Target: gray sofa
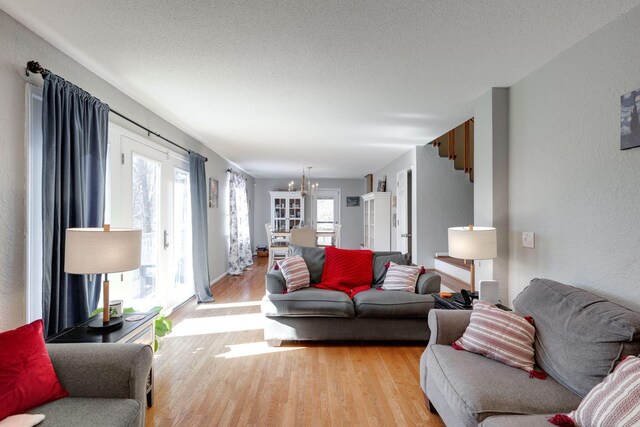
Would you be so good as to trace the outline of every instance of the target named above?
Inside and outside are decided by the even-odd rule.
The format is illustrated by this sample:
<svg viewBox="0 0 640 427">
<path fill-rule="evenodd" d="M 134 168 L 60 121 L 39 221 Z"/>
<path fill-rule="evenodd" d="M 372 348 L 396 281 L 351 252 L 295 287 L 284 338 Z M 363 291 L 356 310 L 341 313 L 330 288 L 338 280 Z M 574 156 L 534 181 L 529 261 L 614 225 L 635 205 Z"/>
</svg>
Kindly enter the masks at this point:
<svg viewBox="0 0 640 427">
<path fill-rule="evenodd" d="M 46 344 L 55 371 L 61 384 L 69 393 L 69 397 L 60 399 L 32 409 L 28 413 L 45 415 L 45 420 L 37 426 L 45 427 L 52 426 L 100 427 L 115 426 L 140 427 L 145 425 L 146 395 L 147 379 L 152 365 L 153 351 L 149 346 L 138 344 L 99 344 L 80 343 L 76 344 Z"/>
<path fill-rule="evenodd" d="M 285 280 L 280 270 L 271 269 L 266 275 L 266 295 L 262 298 L 261 310 L 266 318 L 264 333 L 265 340 L 272 346 L 279 346 L 283 340 L 375 340 L 426 341 L 430 338 L 427 317 L 434 304 L 431 294 L 440 290 L 440 276 L 427 272 L 419 277 L 415 293 L 377 290 L 382 285 L 386 271 L 385 265 L 390 261 L 406 264 L 407 256 L 397 252 L 374 252 L 372 289 L 356 294 L 352 300 L 343 292 L 310 287 L 287 293 Z M 311 285 L 320 283 L 324 264 L 324 249 L 290 245 L 289 251 L 290 255 L 299 255 L 303 257 L 310 272 Z"/>
<path fill-rule="evenodd" d="M 528 373 L 473 353 L 453 349 L 451 344 L 463 334 L 469 322 L 471 311 L 432 310 L 429 315 L 429 323 L 432 333 L 430 341 L 420 360 L 420 378 L 426 401 L 432 410 L 436 410 L 448 426 L 549 426 L 548 418 L 557 413 L 566 413 L 576 409 L 583 397 L 608 374 L 624 355 L 640 353 L 640 314 L 627 309 L 583 290 L 546 279 L 533 279 L 530 284 L 514 301 L 514 310 L 525 316 L 533 316 L 536 328 L 535 350 L 536 364 L 549 376 L 544 380 L 530 378 Z"/>
</svg>

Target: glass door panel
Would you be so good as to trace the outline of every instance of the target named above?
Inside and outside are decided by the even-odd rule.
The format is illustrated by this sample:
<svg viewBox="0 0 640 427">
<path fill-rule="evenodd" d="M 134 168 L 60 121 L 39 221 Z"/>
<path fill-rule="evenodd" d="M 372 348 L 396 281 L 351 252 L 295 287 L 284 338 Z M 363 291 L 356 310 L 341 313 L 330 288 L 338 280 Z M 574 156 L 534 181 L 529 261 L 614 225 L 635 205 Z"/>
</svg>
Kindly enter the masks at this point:
<svg viewBox="0 0 640 427">
<path fill-rule="evenodd" d="M 158 269 L 159 247 L 160 214 L 161 210 L 159 192 L 160 187 L 161 169 L 160 163 L 137 154 L 133 152 L 132 159 L 132 180 L 131 184 L 132 204 L 131 223 L 133 228 L 140 228 L 142 232 L 142 243 L 141 266 L 133 275 L 130 287 L 134 304 L 141 305 L 139 300 L 159 300 L 156 287 Z"/>
<path fill-rule="evenodd" d="M 173 257 L 171 264 L 173 268 L 173 290 L 171 299 L 178 303 L 189 297 L 193 292 L 193 279 L 192 275 L 193 271 L 191 262 L 192 258 L 192 247 L 191 210 L 190 195 L 189 172 L 178 168 L 174 168 L 173 193 L 173 232 L 172 245 L 173 249 L 172 253 Z"/>
</svg>

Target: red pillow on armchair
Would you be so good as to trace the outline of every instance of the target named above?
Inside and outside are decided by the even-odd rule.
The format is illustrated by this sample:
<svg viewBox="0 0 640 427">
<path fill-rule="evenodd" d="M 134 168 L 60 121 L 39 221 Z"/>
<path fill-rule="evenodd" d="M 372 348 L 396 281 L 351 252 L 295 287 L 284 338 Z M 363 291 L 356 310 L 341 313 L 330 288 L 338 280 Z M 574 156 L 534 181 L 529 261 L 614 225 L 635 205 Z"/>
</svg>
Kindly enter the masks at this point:
<svg viewBox="0 0 640 427">
<path fill-rule="evenodd" d="M 348 294 L 350 298 L 359 292 L 365 291 L 371 287 L 373 276 L 373 252 L 369 250 L 348 250 L 331 247 L 325 247 L 325 260 L 321 282 L 315 286 L 318 288 L 341 291 Z"/>
<path fill-rule="evenodd" d="M 8 416 L 20 413 L 53 400 L 69 396 L 67 392 L 59 382 L 48 354 L 43 337 L 43 320 L 37 320 L 29 324 L 10 331 L 0 333 L 0 421 Z"/>
</svg>

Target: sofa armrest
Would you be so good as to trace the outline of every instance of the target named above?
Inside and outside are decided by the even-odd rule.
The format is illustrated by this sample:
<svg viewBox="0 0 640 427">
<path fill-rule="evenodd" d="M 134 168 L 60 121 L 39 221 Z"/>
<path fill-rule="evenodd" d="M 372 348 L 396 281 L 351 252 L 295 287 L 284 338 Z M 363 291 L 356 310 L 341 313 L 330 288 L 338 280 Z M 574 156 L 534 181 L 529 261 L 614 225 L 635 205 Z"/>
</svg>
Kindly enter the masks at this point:
<svg viewBox="0 0 640 427">
<path fill-rule="evenodd" d="M 440 292 L 441 277 L 439 275 L 429 272 L 420 275 L 417 282 L 416 287 L 416 293 L 421 294 L 427 294 L 436 293 Z"/>
<path fill-rule="evenodd" d="M 265 280 L 266 294 L 282 294 L 287 290 L 285 278 L 280 270 L 271 269 L 265 276 Z"/>
<path fill-rule="evenodd" d="M 126 398 L 139 400 L 143 409 L 146 405 L 146 384 L 152 364 L 153 352 L 150 346 L 139 344 L 112 343 L 107 344 L 93 343 L 75 343 L 71 344 L 46 344 L 55 371 L 61 384 L 69 393 L 71 397 L 118 398 Z"/>
<path fill-rule="evenodd" d="M 428 324 L 431 333 L 428 345 L 437 344 L 450 345 L 462 336 L 470 322 L 471 310 L 453 310 L 431 309 L 428 315 Z"/>
</svg>

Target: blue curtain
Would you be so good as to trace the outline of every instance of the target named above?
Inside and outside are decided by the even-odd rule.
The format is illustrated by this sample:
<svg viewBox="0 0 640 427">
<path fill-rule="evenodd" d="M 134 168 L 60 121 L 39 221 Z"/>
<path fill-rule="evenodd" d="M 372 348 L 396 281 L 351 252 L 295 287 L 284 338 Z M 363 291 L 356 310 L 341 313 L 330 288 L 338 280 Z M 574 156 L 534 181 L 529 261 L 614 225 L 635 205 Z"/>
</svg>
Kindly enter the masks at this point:
<svg viewBox="0 0 640 427">
<path fill-rule="evenodd" d="M 191 203 L 192 225 L 192 246 L 193 272 L 195 291 L 198 303 L 213 302 L 214 300 L 210 288 L 210 280 L 208 266 L 208 233 L 207 210 L 207 186 L 205 168 L 205 158 L 194 152 L 190 152 L 189 158 L 190 168 L 190 181 Z"/>
<path fill-rule="evenodd" d="M 248 202 L 246 180 L 239 172 L 231 171 L 229 181 L 229 206 L 230 228 L 229 267 L 228 271 L 230 275 L 241 275 L 243 271 L 253 264 L 250 239 L 249 216 Z"/>
<path fill-rule="evenodd" d="M 52 335 L 86 319 L 97 306 L 101 288 L 101 276 L 67 275 L 64 271 L 65 231 L 69 227 L 102 227 L 104 218 L 105 187 L 109 106 L 58 76 L 49 73 L 44 76 L 42 121 L 43 133 L 43 163 L 42 168 L 43 216 L 43 316 L 46 336 Z M 94 257 L 99 254 L 87 254 Z"/>
</svg>

